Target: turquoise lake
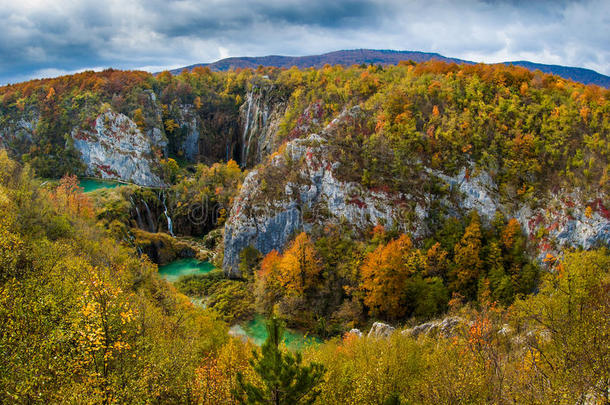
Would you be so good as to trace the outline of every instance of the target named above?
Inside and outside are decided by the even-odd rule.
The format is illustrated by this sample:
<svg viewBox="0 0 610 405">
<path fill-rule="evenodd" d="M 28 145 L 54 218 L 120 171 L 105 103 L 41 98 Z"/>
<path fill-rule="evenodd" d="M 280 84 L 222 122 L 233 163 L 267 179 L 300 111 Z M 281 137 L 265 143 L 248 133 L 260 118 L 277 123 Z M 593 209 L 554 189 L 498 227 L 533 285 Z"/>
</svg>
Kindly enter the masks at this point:
<svg viewBox="0 0 610 405">
<path fill-rule="evenodd" d="M 232 326 L 229 333 L 235 336 L 245 336 L 258 346 L 262 345 L 269 335 L 266 328 L 265 318 L 261 315 L 256 315 L 253 319 L 244 323 Z M 283 342 L 288 348 L 295 350 L 301 350 L 306 347 L 313 344 L 321 343 L 320 339 L 306 335 L 301 332 L 287 328 L 284 333 Z"/>
<path fill-rule="evenodd" d="M 163 266 L 159 266 L 159 275 L 163 278 L 172 283 L 177 281 L 180 277 L 195 274 L 204 274 L 209 272 L 215 268 L 213 264 L 206 261 L 202 261 L 192 258 L 188 258 L 186 259 L 180 259 Z"/>
<path fill-rule="evenodd" d="M 94 179 L 81 179 L 79 182 L 79 187 L 83 188 L 83 192 L 86 193 L 102 189 L 114 188 L 119 186 L 123 184 L 115 181 L 108 180 Z"/>
</svg>

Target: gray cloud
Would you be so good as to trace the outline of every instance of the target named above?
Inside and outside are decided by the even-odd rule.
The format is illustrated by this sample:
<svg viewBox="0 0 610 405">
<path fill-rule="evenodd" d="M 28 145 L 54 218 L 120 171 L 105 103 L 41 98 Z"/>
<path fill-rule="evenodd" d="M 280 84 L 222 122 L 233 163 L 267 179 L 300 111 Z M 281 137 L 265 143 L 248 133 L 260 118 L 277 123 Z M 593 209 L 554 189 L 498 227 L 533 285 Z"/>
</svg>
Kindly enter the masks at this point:
<svg viewBox="0 0 610 405">
<path fill-rule="evenodd" d="M 111 67 L 157 70 L 210 61 L 229 56 L 280 54 L 300 55 L 355 48 L 374 48 L 431 51 L 454 57 L 489 62 L 526 59 L 536 62 L 588 67 L 610 75 L 610 2 L 603 0 L 570 1 L 492 0 L 311 0 L 307 2 L 292 0 L 132 0 L 79 0 L 54 1 L 50 0 L 0 0 L 0 66 L 0 84 L 36 77 L 56 75 L 85 69 Z"/>
</svg>

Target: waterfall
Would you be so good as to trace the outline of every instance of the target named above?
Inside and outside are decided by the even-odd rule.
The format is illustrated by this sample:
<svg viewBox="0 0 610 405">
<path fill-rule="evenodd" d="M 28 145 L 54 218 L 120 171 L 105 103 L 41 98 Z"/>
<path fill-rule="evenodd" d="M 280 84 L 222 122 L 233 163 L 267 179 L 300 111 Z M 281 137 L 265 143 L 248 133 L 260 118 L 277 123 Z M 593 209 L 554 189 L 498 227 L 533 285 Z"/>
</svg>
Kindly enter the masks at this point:
<svg viewBox="0 0 610 405">
<path fill-rule="evenodd" d="M 144 200 L 143 200 L 147 213 L 147 215 L 149 223 L 149 231 L 154 233 L 156 230 L 155 224 L 152 218 L 152 215 L 149 207 L 146 201 Z"/>
<path fill-rule="evenodd" d="M 241 165 L 244 166 L 246 165 L 247 153 L 247 141 L 248 133 L 250 125 L 250 120 L 252 104 L 253 100 L 252 94 L 250 91 L 247 96 L 247 100 L 248 106 L 246 114 L 246 121 L 243 134 L 242 135 L 242 153 Z"/>
<path fill-rule="evenodd" d="M 163 196 L 162 200 L 164 208 L 164 213 L 167 219 L 167 223 L 168 231 L 169 232 L 171 236 L 175 236 L 173 232 L 173 224 L 171 218 L 168 213 L 168 210 L 165 199 L 165 195 L 163 192 Z"/>
<path fill-rule="evenodd" d="M 136 211 L 137 216 L 136 217 L 137 224 L 140 229 L 143 229 L 143 223 L 139 209 L 137 205 L 134 201 L 132 197 L 133 196 L 128 197 L 130 198 L 131 203 L 134 207 Z"/>
</svg>

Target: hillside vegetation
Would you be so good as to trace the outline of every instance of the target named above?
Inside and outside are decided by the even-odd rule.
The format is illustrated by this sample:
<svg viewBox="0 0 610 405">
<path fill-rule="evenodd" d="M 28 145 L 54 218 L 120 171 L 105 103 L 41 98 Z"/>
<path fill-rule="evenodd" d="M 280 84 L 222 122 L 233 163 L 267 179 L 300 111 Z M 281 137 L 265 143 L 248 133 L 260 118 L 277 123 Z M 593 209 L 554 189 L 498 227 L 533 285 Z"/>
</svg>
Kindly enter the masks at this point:
<svg viewBox="0 0 610 405">
<path fill-rule="evenodd" d="M 308 396 L 298 398 L 319 403 L 607 403 L 610 382 L 609 299 L 610 91 L 517 67 L 402 62 L 395 66 L 324 66 L 318 69 L 261 68 L 219 72 L 200 67 L 178 75 L 106 70 L 0 87 L 0 333 L 0 403 L 235 403 L 291 385 L 286 373 L 301 373 Z M 126 186 L 83 195 L 75 177 L 92 171 L 74 144 L 85 137 L 90 144 L 142 139 L 152 145 L 151 168 L 162 182 L 157 188 Z M 248 343 L 229 337 L 227 324 L 251 318 L 256 313 L 282 319 L 288 325 L 327 340 L 296 355 L 279 355 L 278 342 L 268 341 L 262 354 Z M 185 254 L 236 267 L 181 279 L 174 287 L 158 278 L 156 266 Z M 476 195 L 495 201 L 490 207 L 466 206 L 463 193 L 449 182 L 482 178 L 490 186 Z M 187 296 L 205 299 L 206 309 L 193 305 Z M 376 324 L 368 337 L 360 334 L 377 320 L 395 325 Z M 112 132 L 100 129 L 105 119 L 117 124 Z M 137 160 L 141 157 L 127 148 L 127 159 Z M 331 196 L 319 200 L 323 186 Z M 275 337 L 282 326 L 274 319 Z M 103 173 L 120 175 L 108 166 Z"/>
</svg>

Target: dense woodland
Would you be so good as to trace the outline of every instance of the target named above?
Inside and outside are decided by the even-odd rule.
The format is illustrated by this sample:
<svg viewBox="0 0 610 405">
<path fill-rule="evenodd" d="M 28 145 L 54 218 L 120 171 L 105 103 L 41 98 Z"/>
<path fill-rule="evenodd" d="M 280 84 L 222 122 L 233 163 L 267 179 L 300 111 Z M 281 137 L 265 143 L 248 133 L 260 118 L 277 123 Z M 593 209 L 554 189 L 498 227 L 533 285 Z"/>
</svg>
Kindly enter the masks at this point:
<svg viewBox="0 0 610 405">
<path fill-rule="evenodd" d="M 418 239 L 396 227 L 377 226 L 365 229 L 321 222 L 294 236 L 285 249 L 264 254 L 249 246 L 240 253 L 240 279 L 228 279 L 220 270 L 181 279 L 173 286 L 157 277 L 157 265 L 142 250 L 144 238 L 153 245 L 166 240 L 163 252 L 153 257 L 158 263 L 177 257 L 182 241 L 166 234 L 162 224 L 150 229 L 138 223 L 133 206 L 141 201 L 160 211 L 159 198 L 171 205 L 176 233 L 205 246 L 215 264 L 222 264 L 222 227 L 249 167 L 240 167 L 237 116 L 248 91 L 261 91 L 287 103 L 278 144 L 324 129 L 339 114 L 357 105 L 359 112 L 338 127 L 327 129 L 331 158 L 342 163 L 336 175 L 372 190 L 447 192 L 426 174 L 431 170 L 453 175 L 466 166 L 489 172 L 505 200 L 538 205 L 545 193 L 565 188 L 604 200 L 587 208 L 608 215 L 609 169 L 610 91 L 515 67 L 405 62 L 393 67 L 369 66 L 243 70 L 215 73 L 201 67 L 178 75 L 106 70 L 0 87 L 0 127 L 9 130 L 23 117 L 39 116 L 32 140 L 7 138 L 0 152 L 0 397 L 0 403 L 261 403 L 283 391 L 282 403 L 610 403 L 610 252 L 603 246 L 587 251 L 572 249 L 539 262 L 518 221 L 498 213 L 489 224 L 474 211 L 456 217 L 439 211 L 430 216 L 430 236 Z M 158 126 L 170 142 L 167 151 L 158 150 L 159 173 L 167 184 L 162 193 L 130 185 L 89 195 L 81 192 L 76 179 L 84 170 L 70 140 L 71 128 L 91 126 L 97 114 L 109 108 L 128 115 L 144 132 Z M 452 335 L 413 336 L 397 332 L 388 338 L 365 338 L 346 332 L 353 328 L 367 329 L 377 319 L 405 328 L 446 315 L 464 320 Z M 197 111 L 207 152 L 200 162 L 187 162 L 180 147 L 185 131 L 180 112 L 186 104 Z M 270 340 L 261 348 L 228 336 L 228 325 L 257 313 L 270 317 Z M 283 325 L 308 331 L 325 340 L 296 354 L 278 344 Z M 204 201 L 206 221 L 192 222 L 193 207 Z M 263 179 L 277 169 L 263 161 L 257 168 Z M 207 308 L 195 307 L 186 296 L 206 298 Z M 270 182 L 263 191 L 271 198 L 279 193 Z"/>
<path fill-rule="evenodd" d="M 610 107 L 608 90 L 592 85 L 587 86 L 523 68 L 498 65 L 458 65 L 432 61 L 419 64 L 404 62 L 396 66 L 327 67 L 308 70 L 268 68 L 223 72 L 200 68 L 174 76 L 166 72 L 153 76 L 144 72 L 106 71 L 98 73 L 88 72 L 52 79 L 36 80 L 0 88 L 0 125 L 9 128 L 18 119 L 32 115 L 39 116 L 33 144 L 19 142 L 9 145 L 9 149 L 31 164 L 40 176 L 55 177 L 79 172 L 78 158 L 70 147 L 70 130 L 75 127 L 91 125 L 98 113 L 109 107 L 130 117 L 144 130 L 160 125 L 169 141 L 170 158 L 179 159 L 181 151 L 175 149 L 184 135 L 179 112 L 180 106 L 193 106 L 201 120 L 208 160 L 236 159 L 237 113 L 248 91 L 257 91 L 269 87 L 277 98 L 288 102 L 288 109 L 280 130 L 280 139 L 288 140 L 322 128 L 347 107 L 360 105 L 365 112 L 363 119 L 353 123 L 354 127 L 340 132 L 335 140 L 339 159 L 353 162 L 354 167 L 345 167 L 346 173 L 358 173 L 363 184 L 372 187 L 402 188 L 411 180 L 413 172 L 423 166 L 451 173 L 471 162 L 490 171 L 508 197 L 534 198 L 541 188 L 567 186 L 608 190 L 608 142 Z M 162 123 L 157 122 L 157 107 L 161 109 Z"/>
</svg>

